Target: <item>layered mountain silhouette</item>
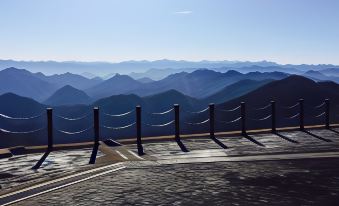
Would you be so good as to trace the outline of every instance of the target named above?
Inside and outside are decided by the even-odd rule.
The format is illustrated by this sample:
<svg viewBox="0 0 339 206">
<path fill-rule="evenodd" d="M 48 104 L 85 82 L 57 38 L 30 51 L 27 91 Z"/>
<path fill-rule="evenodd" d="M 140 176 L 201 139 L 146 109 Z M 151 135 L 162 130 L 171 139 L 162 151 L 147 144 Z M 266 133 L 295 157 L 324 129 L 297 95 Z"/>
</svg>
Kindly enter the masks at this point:
<svg viewBox="0 0 339 206">
<path fill-rule="evenodd" d="M 339 77 L 339 68 L 326 68 L 328 69 L 324 69 L 320 71 L 321 73 L 326 75 L 328 76 L 332 76 Z"/>
<path fill-rule="evenodd" d="M 136 79 L 136 80 L 142 83 L 150 83 L 155 81 L 153 80 L 152 79 L 147 77 L 146 77 L 142 77 L 144 78 Z"/>
<path fill-rule="evenodd" d="M 73 105 L 84 104 L 89 105 L 92 101 L 92 99 L 84 92 L 73 87 L 69 85 L 67 85 L 59 89 L 51 96 L 45 101 L 44 102 L 45 104 L 54 106 L 69 105 Z"/>
<path fill-rule="evenodd" d="M 324 75 L 322 72 L 318 71 L 310 70 L 306 72 L 302 75 L 304 76 L 312 79 L 318 81 L 333 81 L 339 83 L 339 77 L 335 76 L 330 76 Z"/>
<path fill-rule="evenodd" d="M 28 97 L 41 101 L 45 99 L 54 92 L 57 88 L 56 86 L 49 82 L 41 79 L 36 76 L 28 71 L 21 69 L 17 69 L 12 67 L 4 70 L 0 71 L 0 94 L 9 93 L 13 93 L 17 94 L 21 96 Z"/>
<path fill-rule="evenodd" d="M 240 121 L 229 124 L 223 123 L 219 121 L 228 122 L 237 119 L 240 115 L 240 109 L 230 112 L 222 112 L 222 110 L 227 110 L 235 108 L 239 106 L 241 102 L 246 102 L 246 113 L 247 115 L 246 121 L 248 129 L 261 128 L 271 128 L 271 119 L 260 121 L 255 120 L 266 117 L 271 114 L 271 107 L 266 107 L 272 100 L 276 102 L 277 127 L 290 126 L 299 126 L 299 117 L 291 119 L 287 118 L 299 113 L 299 105 L 287 110 L 288 107 L 296 104 L 300 98 L 304 99 L 305 120 L 305 124 L 313 125 L 314 124 L 324 124 L 324 117 L 315 117 L 325 111 L 325 107 L 324 106 L 317 108 L 316 107 L 324 102 L 325 99 L 329 98 L 331 102 L 331 121 L 333 122 L 338 111 L 338 109 L 335 105 L 339 104 L 339 85 L 333 82 L 317 82 L 301 76 L 293 75 L 284 79 L 271 82 L 264 85 L 255 90 L 244 95 L 221 104 L 217 105 L 216 116 L 218 120 L 215 127 L 220 131 L 240 129 Z M 198 117 L 193 116 L 188 120 L 195 123 L 201 119 Z M 188 132 L 203 132 L 202 128 L 199 130 L 191 130 Z M 267 108 L 262 110 L 257 108 Z"/>
<path fill-rule="evenodd" d="M 203 99 L 203 100 L 206 104 L 209 103 L 213 103 L 217 104 L 229 101 L 230 100 L 244 95 L 260 87 L 273 81 L 275 81 L 270 79 L 260 81 L 245 79 L 247 80 L 241 80 L 235 83 L 225 87 L 225 88 L 218 92 L 208 97 Z"/>
<path fill-rule="evenodd" d="M 122 75 L 116 74 L 116 75 L 105 81 L 93 87 L 86 90 L 85 90 L 90 96 L 95 98 L 96 99 L 107 97 L 112 95 L 123 94 L 127 92 L 135 89 L 142 86 L 142 83 L 126 75 Z"/>
<path fill-rule="evenodd" d="M 298 106 L 290 110 L 285 110 L 286 106 L 294 105 L 301 98 L 305 98 L 305 120 L 306 124 L 318 124 L 323 123 L 323 119 L 314 118 L 314 116 L 323 112 L 325 108 L 314 109 L 314 106 L 319 105 L 326 98 L 331 98 L 331 114 L 335 113 L 335 107 L 339 102 L 339 85 L 333 82 L 316 82 L 305 77 L 292 75 L 284 79 L 267 82 L 263 81 L 263 85 L 254 90 L 234 99 L 221 104 L 216 105 L 216 119 L 226 121 L 239 117 L 241 111 L 237 110 L 232 113 L 224 113 L 219 111 L 223 109 L 230 109 L 238 106 L 242 102 L 246 102 L 248 128 L 254 128 L 261 127 L 266 128 L 270 128 L 270 120 L 262 122 L 257 122 L 251 121 L 251 118 L 260 118 L 270 114 L 270 108 L 258 111 L 254 109 L 267 105 L 272 100 L 276 101 L 277 111 L 277 126 L 289 126 L 298 125 L 298 119 L 289 120 L 285 118 L 298 112 Z M 208 118 L 208 112 L 200 114 L 189 113 L 207 107 L 205 100 L 201 100 L 190 97 L 174 90 L 170 90 L 163 93 L 144 97 L 140 97 L 134 94 L 126 95 L 115 95 L 101 99 L 90 105 L 70 106 L 54 106 L 54 114 L 70 117 L 77 117 L 92 113 L 94 106 L 99 106 L 100 112 L 100 124 L 104 126 L 109 126 L 113 127 L 122 126 L 135 122 L 135 113 L 133 112 L 124 117 L 115 117 L 107 116 L 107 114 L 115 114 L 124 113 L 131 110 L 134 111 L 136 105 L 142 106 L 142 122 L 143 120 L 142 132 L 143 136 L 173 134 L 173 125 L 163 128 L 150 127 L 151 124 L 161 124 L 173 120 L 173 111 L 164 116 L 152 115 L 151 112 L 161 112 L 173 108 L 173 104 L 180 103 L 181 127 L 182 133 L 196 133 L 208 131 L 208 124 L 196 127 L 184 124 L 184 122 L 198 122 Z M 24 117 L 43 113 L 42 119 L 38 119 L 23 123 L 12 122 L 0 117 L 0 124 L 3 129 L 24 131 L 39 128 L 45 128 L 46 124 L 45 108 L 49 106 L 38 103 L 31 99 L 18 96 L 14 94 L 5 94 L 0 96 L 0 113 L 11 116 Z M 57 143 L 63 143 L 75 141 L 92 141 L 93 137 L 93 131 L 89 131 L 85 134 L 80 135 L 76 135 L 72 138 L 57 131 L 59 129 L 70 131 L 77 131 L 88 127 L 93 124 L 93 119 L 91 114 L 84 119 L 78 122 L 71 124 L 61 119 L 55 119 L 55 138 Z M 42 133 L 29 135 L 12 135 L 1 132 L 1 137 L 9 141 L 1 141 L 0 147 L 6 147 L 21 144 L 45 144 L 46 140 L 46 131 L 40 132 Z M 110 138 L 114 138 L 135 137 L 135 128 L 134 127 L 124 130 L 112 130 L 101 128 L 100 135 L 101 139 Z M 236 130 L 241 127 L 237 124 L 226 124 L 217 122 L 216 128 L 221 131 L 230 130 Z M 333 122 L 334 115 L 331 118 Z"/>
<path fill-rule="evenodd" d="M 136 80 L 126 75 L 121 75 L 117 74 L 106 80 L 98 78 L 89 79 L 79 75 L 69 73 L 47 76 L 41 73 L 32 73 L 28 71 L 14 68 L 9 68 L 0 72 L 1 85 L 0 94 L 10 92 L 23 96 L 30 97 L 41 102 L 45 101 L 49 97 L 58 89 L 68 85 L 85 92 L 93 99 L 98 99 L 119 94 L 135 94 L 141 96 L 148 96 L 164 92 L 170 90 L 176 90 L 188 96 L 196 98 L 205 98 L 212 95 L 228 86 L 241 80 L 250 79 L 250 80 L 281 79 L 287 77 L 289 74 L 278 72 L 252 72 L 244 74 L 233 70 L 223 73 L 210 70 L 197 70 L 191 73 L 185 72 L 176 73 L 158 81 L 154 81 L 148 78 Z"/>
<path fill-rule="evenodd" d="M 209 96 L 221 90 L 226 86 L 230 85 L 238 81 L 246 79 L 258 80 L 271 79 L 275 80 L 284 78 L 289 75 L 285 73 L 275 72 L 264 73 L 258 72 L 252 72 L 245 74 L 232 70 L 225 73 L 218 72 L 211 70 L 197 70 L 191 73 L 183 72 L 171 75 L 159 81 L 154 82 L 143 85 L 134 90 L 129 91 L 129 93 L 133 93 L 141 96 L 145 96 L 163 92 L 172 89 L 176 90 L 186 95 L 197 98 L 204 98 Z"/>
<path fill-rule="evenodd" d="M 49 76 L 44 75 L 43 73 L 35 73 L 34 75 L 39 78 L 45 81 L 55 85 L 58 89 L 66 85 L 69 85 L 78 89 L 79 89 L 83 90 L 94 86 L 102 82 L 103 80 L 97 77 L 95 77 L 90 79 L 80 75 L 74 74 L 67 72 L 68 73 L 60 74 L 56 74 Z"/>
<path fill-rule="evenodd" d="M 338 84 L 334 83 L 322 82 L 316 82 L 305 77 L 294 75 L 286 78 L 278 81 L 274 81 L 263 86 L 249 93 L 238 98 L 236 98 L 226 103 L 222 104 L 223 107 L 231 106 L 240 102 L 251 102 L 252 105 L 257 106 L 263 105 L 269 103 L 272 99 L 282 105 L 289 105 L 297 102 L 300 98 L 304 99 L 306 103 L 317 105 L 316 104 L 323 101 L 324 99 L 329 98 L 336 102 L 338 101 L 339 95 Z"/>
</svg>

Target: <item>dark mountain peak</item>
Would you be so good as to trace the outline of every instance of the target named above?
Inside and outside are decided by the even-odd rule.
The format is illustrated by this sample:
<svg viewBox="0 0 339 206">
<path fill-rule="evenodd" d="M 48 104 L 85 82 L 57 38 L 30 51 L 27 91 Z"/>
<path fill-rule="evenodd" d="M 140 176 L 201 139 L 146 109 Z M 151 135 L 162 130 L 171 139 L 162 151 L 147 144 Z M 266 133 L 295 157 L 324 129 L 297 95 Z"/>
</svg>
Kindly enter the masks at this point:
<svg viewBox="0 0 339 206">
<path fill-rule="evenodd" d="M 231 76 L 240 75 L 243 74 L 235 70 L 229 70 L 224 74 Z"/>
<path fill-rule="evenodd" d="M 276 82 L 286 83 L 286 84 L 290 82 L 298 82 L 300 84 L 309 83 L 313 84 L 316 83 L 312 80 L 306 77 L 301 76 L 297 75 L 290 75 L 290 76 L 279 81 Z"/>
<path fill-rule="evenodd" d="M 188 78 L 202 78 L 200 77 L 207 78 L 211 78 L 221 75 L 221 73 L 219 72 L 217 72 L 213 70 L 203 69 L 198 69 L 200 70 L 196 70 L 192 72 L 187 75 Z"/>
<path fill-rule="evenodd" d="M 199 104 L 200 102 L 196 99 L 186 95 L 176 90 L 172 89 L 171 89 L 164 92 L 145 97 L 143 99 L 147 102 L 150 107 L 150 109 L 155 108 L 161 108 L 161 110 L 167 109 L 173 106 L 173 104 L 179 104 L 181 108 L 192 108 Z"/>
<path fill-rule="evenodd" d="M 7 68 L 1 71 L 0 72 L 8 74 L 23 74 L 27 75 L 28 73 L 28 75 L 32 74 L 28 71 L 24 69 L 19 69 L 14 67 L 11 67 Z"/>
<path fill-rule="evenodd" d="M 106 81 L 110 81 L 123 80 L 135 81 L 133 78 L 127 75 L 124 75 L 116 73 L 113 77 L 110 78 Z"/>
<path fill-rule="evenodd" d="M 67 85 L 59 89 L 50 97 L 45 101 L 46 104 L 60 106 L 58 105 L 63 105 L 82 104 L 88 104 L 91 102 L 91 98 L 84 92 L 69 85 Z"/>
<path fill-rule="evenodd" d="M 57 91 L 73 91 L 71 90 L 77 91 L 81 91 L 69 85 L 66 85 L 64 86 Z"/>
</svg>

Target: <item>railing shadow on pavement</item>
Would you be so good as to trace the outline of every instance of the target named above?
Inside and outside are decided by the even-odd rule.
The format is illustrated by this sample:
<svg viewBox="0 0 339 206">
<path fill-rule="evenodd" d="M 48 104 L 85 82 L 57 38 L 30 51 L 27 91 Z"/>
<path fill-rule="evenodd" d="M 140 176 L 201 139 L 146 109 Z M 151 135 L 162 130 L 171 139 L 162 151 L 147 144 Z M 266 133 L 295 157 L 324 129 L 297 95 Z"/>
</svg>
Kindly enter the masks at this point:
<svg viewBox="0 0 339 206">
<path fill-rule="evenodd" d="M 299 144 L 299 142 L 295 140 L 288 138 L 290 137 L 285 136 L 280 133 L 276 132 L 273 132 L 273 134 L 287 141 L 292 143 Z"/>
<path fill-rule="evenodd" d="M 315 134 L 310 132 L 311 131 L 303 130 L 303 132 L 311 136 L 323 141 L 328 142 L 332 142 L 332 140 L 321 137 Z"/>
</svg>

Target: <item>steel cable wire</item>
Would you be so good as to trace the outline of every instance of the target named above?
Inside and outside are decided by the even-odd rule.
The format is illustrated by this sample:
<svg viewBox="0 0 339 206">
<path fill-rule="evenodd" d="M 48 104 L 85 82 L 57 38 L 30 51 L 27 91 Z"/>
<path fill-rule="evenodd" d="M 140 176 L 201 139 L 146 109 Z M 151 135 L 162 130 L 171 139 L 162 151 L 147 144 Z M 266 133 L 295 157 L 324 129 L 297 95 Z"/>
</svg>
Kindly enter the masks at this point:
<svg viewBox="0 0 339 206">
<path fill-rule="evenodd" d="M 56 129 L 56 131 L 57 131 L 64 134 L 71 135 L 80 134 L 85 132 L 93 128 L 93 126 L 91 126 L 87 128 L 82 130 L 73 132 L 62 130 Z"/>
<path fill-rule="evenodd" d="M 318 115 L 314 116 L 314 118 L 317 118 L 321 117 L 327 113 L 325 112 L 322 113 Z"/>
<path fill-rule="evenodd" d="M 157 124 L 159 125 L 155 124 L 148 124 L 146 123 L 145 125 L 153 127 L 164 127 L 169 125 L 175 122 L 173 119 L 172 121 L 162 124 Z"/>
<path fill-rule="evenodd" d="M 293 119 L 299 116 L 301 114 L 299 113 L 296 114 L 288 117 L 285 117 L 285 119 Z"/>
<path fill-rule="evenodd" d="M 257 108 L 252 109 L 256 111 L 263 110 L 264 110 L 270 107 L 272 105 L 270 104 L 267 105 L 263 107 Z"/>
<path fill-rule="evenodd" d="M 233 120 L 229 121 L 215 120 L 218 122 L 225 124 L 229 124 L 237 122 L 243 118 L 241 117 L 239 117 Z"/>
<path fill-rule="evenodd" d="M 298 101 L 295 105 L 289 106 L 282 106 L 283 109 L 290 109 L 294 108 L 299 105 L 299 103 Z"/>
<path fill-rule="evenodd" d="M 91 115 L 91 113 L 88 113 L 82 116 L 73 118 L 72 116 L 72 118 L 59 115 L 54 115 L 57 117 L 64 120 L 71 121 L 76 121 L 84 119 Z"/>
<path fill-rule="evenodd" d="M 150 114 L 154 115 L 163 115 L 169 113 L 175 109 L 173 108 L 172 108 L 168 110 L 163 112 L 156 112 Z"/>
<path fill-rule="evenodd" d="M 46 128 L 41 128 L 33 130 L 27 131 L 11 131 L 1 128 L 0 127 L 0 131 L 5 133 L 16 134 L 29 134 L 41 131 L 45 129 Z"/>
<path fill-rule="evenodd" d="M 134 112 L 136 110 L 132 109 L 134 110 L 131 110 L 127 112 L 119 114 L 115 114 L 103 113 L 104 115 L 112 117 L 120 117 L 128 115 Z"/>
<path fill-rule="evenodd" d="M 257 119 L 255 118 L 248 118 L 249 120 L 256 121 L 263 121 L 268 119 L 272 117 L 271 113 L 270 115 L 267 116 L 262 118 Z"/>
<path fill-rule="evenodd" d="M 113 127 L 102 125 L 101 126 L 101 127 L 112 130 L 118 130 L 125 129 L 131 127 L 137 123 L 135 122 L 132 123 L 124 126 L 117 127 Z"/>
<path fill-rule="evenodd" d="M 233 112 L 239 109 L 240 109 L 241 106 L 237 106 L 239 107 L 236 107 L 232 109 L 225 110 L 221 109 L 216 110 L 218 111 L 223 112 Z"/>
<path fill-rule="evenodd" d="M 205 112 L 209 110 L 209 107 L 208 107 L 204 109 L 199 111 L 187 111 L 187 113 L 196 114 L 204 113 Z"/>
<path fill-rule="evenodd" d="M 29 117 L 12 117 L 7 115 L 1 114 L 0 113 L 0 117 L 7 119 L 16 120 L 28 120 L 35 119 L 40 117 L 45 113 L 41 113 L 41 114 Z"/>
<path fill-rule="evenodd" d="M 199 122 L 195 123 L 189 122 L 184 122 L 185 124 L 192 125 L 199 125 L 204 124 L 210 121 L 210 119 L 206 119 L 206 120 Z"/>
</svg>

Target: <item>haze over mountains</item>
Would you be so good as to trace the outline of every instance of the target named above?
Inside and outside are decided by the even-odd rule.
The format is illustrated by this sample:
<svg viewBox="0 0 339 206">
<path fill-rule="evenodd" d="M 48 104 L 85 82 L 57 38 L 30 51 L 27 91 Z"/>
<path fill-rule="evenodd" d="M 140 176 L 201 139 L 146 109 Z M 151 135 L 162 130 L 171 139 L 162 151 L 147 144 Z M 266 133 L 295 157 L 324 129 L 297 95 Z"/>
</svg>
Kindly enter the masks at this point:
<svg viewBox="0 0 339 206">
<path fill-rule="evenodd" d="M 43 115 L 38 119 L 27 122 L 8 121 L 0 116 L 0 128 L 16 131 L 25 131 L 45 127 L 46 122 L 45 109 L 53 106 L 54 114 L 69 117 L 77 117 L 87 114 L 91 114 L 81 122 L 68 123 L 59 118 L 54 118 L 55 130 L 77 131 L 92 125 L 92 113 L 94 105 L 100 107 L 100 122 L 107 126 L 123 126 L 135 121 L 135 114 L 131 114 L 125 118 L 113 119 L 103 113 L 114 114 L 123 113 L 134 109 L 136 105 L 141 105 L 144 124 L 142 130 L 144 136 L 171 134 L 172 128 L 149 128 L 146 124 L 163 123 L 173 120 L 173 112 L 164 117 L 151 116 L 150 112 L 161 112 L 173 107 L 173 104 L 180 104 L 180 108 L 182 121 L 198 122 L 207 118 L 207 112 L 199 116 L 195 116 L 187 111 L 196 111 L 206 108 L 209 103 L 216 103 L 218 109 L 228 109 L 238 105 L 242 101 L 246 101 L 250 108 L 266 105 L 270 100 L 277 100 L 277 106 L 291 105 L 301 98 L 305 98 L 305 103 L 315 106 L 326 98 L 331 98 L 331 111 L 337 109 L 334 105 L 339 104 L 339 71 L 339 67 L 331 65 L 280 65 L 270 62 L 212 62 L 208 61 L 196 62 L 162 60 L 153 62 L 145 61 L 141 62 L 135 61 L 120 63 L 113 66 L 108 63 L 96 63 L 107 69 L 106 78 L 100 78 L 92 74 L 93 66 L 98 70 L 95 63 L 79 63 L 67 62 L 65 68 L 72 67 L 69 71 L 80 70 L 81 72 L 67 72 L 60 74 L 46 75 L 37 71 L 50 63 L 54 66 L 51 70 L 63 67 L 57 62 L 20 62 L 25 65 L 34 66 L 34 70 L 11 67 L 4 68 L 0 72 L 0 114 L 17 117 L 33 116 L 39 114 Z M 8 134 L 0 131 L 0 136 L 11 140 L 0 144 L 0 148 L 21 144 L 45 144 L 47 131 L 43 130 L 37 134 L 25 136 Z M 75 136 L 70 139 L 65 135 L 55 131 L 56 143 L 83 141 L 91 140 L 92 134 L 90 130 L 86 136 Z M 101 133 L 103 138 L 115 136 L 121 138 L 134 135 L 134 130 L 120 131 L 113 132 L 103 129 Z M 282 117 L 296 113 L 280 110 L 276 113 L 280 118 L 277 123 L 282 126 L 297 124 Z M 181 125 L 182 131 L 186 133 L 205 132 L 207 126 L 196 127 Z M 227 121 L 239 117 L 239 110 L 231 114 L 215 114 L 218 119 Z M 236 125 L 226 125 L 217 123 L 216 129 L 222 131 L 229 129 L 237 129 Z M 269 127 L 269 121 L 261 124 L 253 122 L 248 122 L 248 127 Z M 251 111 L 249 117 L 260 117 L 266 114 Z M 307 118 L 307 123 L 319 123 L 320 119 Z M 321 111 L 310 111 L 311 116 L 322 112 Z M 121 74 L 116 73 L 123 68 L 128 68 Z M 144 65 L 136 69 L 131 68 L 140 65 Z M 151 65 L 157 66 L 152 69 Z M 130 74 L 129 69 L 134 72 Z"/>
<path fill-rule="evenodd" d="M 11 92 L 23 96 L 32 98 L 38 101 L 43 102 L 59 89 L 67 85 L 84 92 L 94 100 L 119 94 L 136 94 L 140 96 L 147 96 L 171 90 L 176 90 L 186 95 L 197 98 L 204 98 L 221 90 L 226 86 L 230 85 L 238 81 L 246 79 L 256 80 L 275 79 L 281 79 L 287 77 L 289 74 L 277 72 L 252 72 L 245 74 L 232 70 L 223 73 L 210 70 L 197 70 L 190 73 L 184 72 L 173 74 L 159 81 L 154 81 L 147 79 L 142 81 L 134 79 L 127 75 L 116 75 L 106 80 L 95 78 L 89 79 L 76 74 L 67 73 L 59 75 L 55 75 L 47 76 L 40 73 L 32 73 L 26 70 L 18 69 L 12 67 L 4 70 L 0 71 L 0 78 L 4 80 L 0 82 L 0 94 Z M 77 103 L 84 103 L 82 100 Z M 57 93 L 61 96 L 61 91 Z M 49 98 L 49 103 L 53 104 Z M 63 93 L 68 89 L 64 89 Z"/>
<path fill-rule="evenodd" d="M 257 66 L 249 62 L 212 62 L 206 61 L 201 63 L 206 65 L 226 63 L 235 67 L 241 65 L 246 65 L 235 70 L 230 70 L 225 67 L 210 69 L 202 69 L 186 68 L 191 72 L 183 71 L 186 69 L 155 69 L 149 70 L 159 75 L 162 71 L 169 75 L 164 78 L 155 81 L 149 77 L 142 77 L 141 73 L 134 73 L 134 79 L 130 76 L 117 74 L 105 80 L 98 77 L 94 77 L 87 73 L 86 76 L 90 76 L 90 78 L 68 72 L 61 74 L 45 75 L 41 72 L 33 73 L 23 69 L 19 69 L 12 67 L 0 71 L 0 94 L 11 92 L 23 96 L 30 97 L 40 102 L 45 102 L 49 98 L 48 102 L 52 105 L 59 105 L 63 102 L 54 103 L 49 100 L 56 98 L 50 98 L 57 90 L 67 85 L 82 91 L 85 95 L 90 97 L 91 100 L 84 101 L 79 99 L 79 101 L 70 101 L 75 104 L 87 104 L 98 99 L 120 94 L 135 94 L 139 96 L 147 96 L 172 90 L 176 90 L 188 96 L 200 99 L 206 98 L 215 94 L 230 85 L 242 80 L 253 80 L 257 81 L 266 80 L 277 80 L 285 78 L 290 75 L 297 73 L 317 81 L 330 81 L 339 82 L 339 68 L 330 64 L 330 68 L 323 69 L 325 65 L 303 65 L 302 69 L 309 68 L 316 68 L 321 70 L 309 70 L 305 72 L 300 69 L 282 66 L 269 62 L 259 62 Z M 61 95 L 62 92 L 67 92 L 67 89 L 58 92 L 58 95 L 66 97 L 68 95 Z M 239 91 L 235 97 L 241 95 L 241 90 L 243 87 L 233 91 Z M 153 62 L 159 65 L 170 60 Z M 185 61 L 181 62 L 173 61 L 179 64 L 189 64 Z M 246 91 L 251 91 L 251 86 L 247 85 Z M 231 95 L 220 99 L 228 100 Z M 136 64 L 141 62 L 134 61 L 129 64 Z M 145 72 L 145 76 L 153 73 Z M 69 104 L 67 100 L 63 104 Z M 56 99 L 61 100 L 61 97 Z M 255 88 L 254 84 L 252 89 Z"/>
<path fill-rule="evenodd" d="M 316 82 L 301 76 L 292 75 L 281 80 L 265 80 L 261 81 L 245 80 L 240 81 L 240 86 L 245 85 L 255 85 L 257 88 L 238 97 L 230 99 L 216 106 L 218 110 L 223 109 L 229 109 L 240 104 L 244 100 L 247 104 L 249 118 L 265 116 L 271 110 L 263 111 L 253 111 L 253 108 L 260 107 L 268 104 L 272 100 L 277 101 L 277 114 L 278 126 L 294 125 L 299 123 L 298 122 L 285 119 L 286 116 L 293 115 L 296 111 L 290 111 L 290 113 L 286 113 L 282 106 L 288 106 L 293 104 L 300 98 L 304 98 L 307 117 L 306 124 L 318 123 L 322 120 L 316 118 L 312 119 L 312 116 L 322 113 L 323 107 L 316 111 L 311 110 L 312 107 L 319 104 L 326 98 L 331 98 L 331 112 L 336 110 L 336 104 L 339 104 L 339 85 L 333 82 Z M 136 105 L 142 105 L 143 122 L 156 124 L 170 121 L 173 117 L 172 112 L 165 117 L 155 117 L 149 114 L 152 112 L 160 112 L 168 109 L 172 107 L 174 103 L 179 103 L 182 117 L 182 122 L 188 121 L 195 122 L 201 121 L 206 116 L 199 116 L 186 112 L 203 109 L 214 98 L 212 95 L 210 100 L 193 98 L 185 95 L 175 90 L 170 90 L 162 93 L 145 97 L 141 97 L 133 94 L 115 95 L 101 99 L 87 106 L 83 105 L 54 106 L 55 114 L 71 117 L 77 117 L 87 113 L 92 113 L 93 106 L 99 106 L 100 110 L 101 118 L 100 122 L 105 125 L 114 126 L 121 126 L 134 121 L 134 113 L 125 118 L 113 119 L 105 116 L 104 113 L 116 114 L 125 112 L 135 108 Z M 30 116 L 42 113 L 45 113 L 45 109 L 49 105 L 42 104 L 29 98 L 25 98 L 14 94 L 4 94 L 0 96 L 0 113 L 11 116 Z M 4 137 L 11 138 L 12 141 L 2 142 L 0 147 L 6 147 L 21 144 L 43 144 L 46 140 L 44 132 L 30 136 L 12 135 L 5 133 L 0 133 Z M 20 122 L 15 124 L 9 123 L 0 117 L 0 123 L 5 129 L 23 131 L 40 127 L 46 123 L 44 115 L 41 119 L 34 121 L 29 124 Z M 56 129 L 62 129 L 72 131 L 76 131 L 86 127 L 92 123 L 92 117 L 90 117 L 78 123 L 74 124 L 56 119 Z M 92 136 L 90 131 L 87 135 L 72 138 L 55 132 L 57 143 L 77 141 L 90 141 Z M 134 129 L 114 132 L 101 129 L 101 137 L 104 138 L 115 136 L 121 138 L 134 135 Z M 147 125 L 143 125 L 143 136 L 172 134 L 171 127 L 163 129 L 156 129 L 147 127 Z M 200 132 L 206 132 L 206 126 L 196 127 L 188 126 L 184 124 L 181 126 L 183 133 Z M 233 113 L 225 115 L 224 113 L 217 112 L 216 117 L 220 120 L 230 120 L 240 115 L 238 110 Z M 228 125 L 217 123 L 217 130 L 238 129 L 237 124 L 233 125 Z M 235 85 L 224 88 L 225 93 L 231 92 Z M 257 125 L 248 119 L 248 128 L 253 127 Z M 269 127 L 270 121 L 259 124 L 263 126 Z M 334 115 L 331 118 L 332 122 L 335 117 Z M 220 96 L 225 97 L 221 92 Z"/>
<path fill-rule="evenodd" d="M 68 61 L 64 62 L 48 61 L 26 61 L 4 60 L 0 60 L 0 68 L 5 69 L 3 68 L 13 67 L 25 69 L 35 73 L 38 72 L 43 72 L 48 75 L 55 74 L 60 74 L 70 72 L 70 73 L 79 74 L 87 73 L 86 77 L 91 76 L 87 74 L 93 74 L 96 76 L 102 76 L 114 73 L 126 74 L 135 73 L 143 73 L 150 69 L 161 69 L 178 70 L 190 72 L 200 68 L 211 69 L 223 72 L 234 69 L 245 73 L 256 70 L 255 68 L 251 68 L 252 66 L 259 67 L 264 67 L 256 71 L 269 72 L 265 68 L 273 67 L 269 71 L 291 72 L 292 69 L 295 72 L 299 71 L 304 72 L 311 70 L 315 70 L 317 71 L 330 68 L 339 68 L 338 66 L 332 65 L 289 65 L 291 64 L 281 65 L 273 62 L 263 61 L 256 62 L 242 61 L 209 61 L 205 60 L 196 62 L 180 60 L 181 61 L 162 59 L 164 60 L 148 61 L 144 60 L 140 61 L 125 61 L 117 63 L 101 62 L 86 62 Z M 158 80 L 172 74 L 181 71 L 176 71 L 172 72 L 168 72 L 164 75 L 160 75 L 160 78 L 153 78 L 152 76 L 148 76 L 155 80 Z M 138 78 L 145 77 L 145 76 L 139 74 Z M 137 76 L 131 74 L 133 78 Z M 283 71 L 279 70 L 281 69 L 286 69 Z M 238 70 L 242 68 L 244 70 Z"/>
</svg>

